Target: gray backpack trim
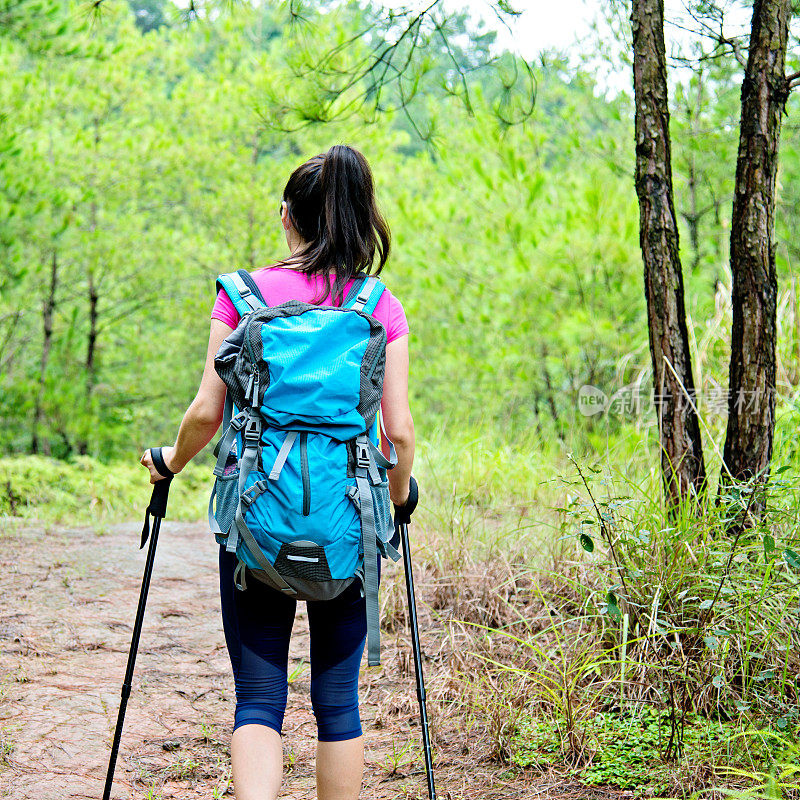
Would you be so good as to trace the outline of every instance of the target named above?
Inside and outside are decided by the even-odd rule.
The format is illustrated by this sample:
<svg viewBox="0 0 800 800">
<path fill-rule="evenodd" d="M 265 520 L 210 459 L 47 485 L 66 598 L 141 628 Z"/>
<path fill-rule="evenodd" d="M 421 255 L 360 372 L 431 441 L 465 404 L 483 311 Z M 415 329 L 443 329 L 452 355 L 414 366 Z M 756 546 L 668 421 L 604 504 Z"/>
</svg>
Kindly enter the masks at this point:
<svg viewBox="0 0 800 800">
<path fill-rule="evenodd" d="M 240 503 L 234 524 L 244 544 L 247 548 L 258 564 L 260 569 L 268 576 L 275 587 L 286 594 L 293 597 L 297 596 L 297 591 L 285 581 L 281 575 L 263 554 L 251 531 L 246 524 L 242 515 L 242 507 Z"/>
<path fill-rule="evenodd" d="M 378 666 L 380 662 L 380 628 L 378 594 L 379 583 L 377 562 L 379 541 L 373 492 L 371 487 L 381 483 L 378 467 L 391 468 L 397 464 L 397 458 L 392 447 L 392 459 L 387 459 L 370 440 L 367 434 L 362 434 L 355 439 L 356 451 L 355 475 L 361 519 L 363 550 L 364 554 L 362 583 L 366 605 L 367 627 L 367 652 L 368 666 Z M 399 556 L 390 545 L 387 549 L 382 542 L 381 552 L 396 561 Z"/>
<path fill-rule="evenodd" d="M 234 305 L 237 305 L 235 297 L 232 297 L 225 284 L 226 277 L 233 285 L 241 300 L 253 311 L 266 305 L 256 285 L 248 275 L 249 281 L 244 278 L 242 274 L 243 270 L 220 276 L 219 283 L 229 296 Z M 254 292 L 251 286 L 255 288 Z"/>
<path fill-rule="evenodd" d="M 360 290 L 354 301 L 348 306 L 355 310 L 363 310 L 367 303 L 373 290 L 378 282 L 378 278 L 371 276 L 364 280 Z"/>
<path fill-rule="evenodd" d="M 376 666 L 380 664 L 380 627 L 378 601 L 378 591 L 377 542 L 374 505 L 369 484 L 369 472 L 373 462 L 370 451 L 368 437 L 363 434 L 356 439 L 356 482 L 358 490 L 361 515 L 364 567 L 363 587 L 366 604 L 367 632 L 367 650 L 368 666 Z"/>
<path fill-rule="evenodd" d="M 279 479 L 282 470 L 288 457 L 290 451 L 298 435 L 298 431 L 288 431 L 271 469 L 268 476 L 269 480 L 276 481 Z"/>
<path fill-rule="evenodd" d="M 224 433 L 215 449 L 217 452 L 217 460 L 213 470 L 213 474 L 220 477 L 223 475 L 228 456 L 238 433 L 244 428 L 247 420 L 247 416 L 246 412 L 240 412 L 223 428 Z"/>
</svg>

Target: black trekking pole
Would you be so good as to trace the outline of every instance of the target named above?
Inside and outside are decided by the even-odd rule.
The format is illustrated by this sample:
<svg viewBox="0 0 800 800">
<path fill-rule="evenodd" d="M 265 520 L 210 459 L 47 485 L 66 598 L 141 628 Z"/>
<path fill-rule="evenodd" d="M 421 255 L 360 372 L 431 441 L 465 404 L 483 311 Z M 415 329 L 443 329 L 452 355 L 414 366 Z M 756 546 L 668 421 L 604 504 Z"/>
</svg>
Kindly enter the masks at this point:
<svg viewBox="0 0 800 800">
<path fill-rule="evenodd" d="M 161 521 L 165 517 L 170 484 L 174 474 L 165 466 L 160 447 L 149 450 L 157 471 L 166 477 L 154 484 L 150 503 L 146 511 L 145 520 L 141 539 L 140 550 L 150 540 L 141 587 L 137 612 L 121 695 L 121 699 L 103 795 L 103 800 L 109 800 L 127 705 L 130 694 L 135 663 L 155 556 Z M 151 514 L 153 518 L 152 533 L 150 529 L 150 518 Z"/>
<path fill-rule="evenodd" d="M 410 479 L 410 492 L 406 503 L 401 507 L 395 506 L 395 525 L 400 535 L 409 608 L 409 620 L 411 632 L 419 706 L 428 791 L 430 800 L 436 800 L 428 718 L 426 704 L 426 696 L 422 666 L 422 656 L 419 636 L 408 528 L 411 516 L 418 503 L 418 487 L 413 475 Z"/>
</svg>

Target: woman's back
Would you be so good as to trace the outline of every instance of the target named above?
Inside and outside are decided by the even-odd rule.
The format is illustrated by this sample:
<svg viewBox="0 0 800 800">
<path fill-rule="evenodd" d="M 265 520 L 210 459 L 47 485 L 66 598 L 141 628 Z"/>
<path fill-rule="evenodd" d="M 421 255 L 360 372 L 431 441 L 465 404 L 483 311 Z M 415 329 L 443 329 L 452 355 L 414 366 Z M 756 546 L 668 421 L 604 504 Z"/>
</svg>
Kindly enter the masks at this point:
<svg viewBox="0 0 800 800">
<path fill-rule="evenodd" d="M 309 276 L 295 269 L 286 267 L 265 267 L 252 272 L 252 276 L 269 305 L 278 305 L 289 300 L 297 300 L 311 302 L 325 292 L 325 280 L 321 275 Z M 388 343 L 410 332 L 402 304 L 387 287 L 378 302 L 373 315 L 386 329 Z M 231 301 L 224 291 L 220 291 L 211 314 L 212 318 L 220 320 L 232 328 L 236 327 L 240 318 Z M 332 298 L 329 294 L 318 305 L 330 306 L 334 305 Z M 345 284 L 344 292 L 345 296 L 353 284 L 352 279 Z"/>
</svg>

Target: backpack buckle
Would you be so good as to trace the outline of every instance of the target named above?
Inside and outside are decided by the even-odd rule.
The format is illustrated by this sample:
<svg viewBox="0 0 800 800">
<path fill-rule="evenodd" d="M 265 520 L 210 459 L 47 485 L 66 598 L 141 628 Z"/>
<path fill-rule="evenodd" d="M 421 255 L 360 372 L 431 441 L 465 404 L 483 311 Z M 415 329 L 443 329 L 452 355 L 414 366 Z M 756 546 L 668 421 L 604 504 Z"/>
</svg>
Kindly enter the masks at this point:
<svg viewBox="0 0 800 800">
<path fill-rule="evenodd" d="M 245 443 L 258 443 L 261 436 L 261 424 L 259 419 L 252 415 L 248 419 L 245 428 L 244 437 Z"/>
<path fill-rule="evenodd" d="M 247 508 L 266 490 L 266 484 L 264 480 L 258 480 L 244 492 L 242 494 L 240 498 L 241 503 Z"/>
<path fill-rule="evenodd" d="M 368 444 L 359 442 L 357 441 L 355 445 L 356 449 L 356 463 L 358 467 L 368 468 L 370 464 L 370 453 Z"/>
</svg>

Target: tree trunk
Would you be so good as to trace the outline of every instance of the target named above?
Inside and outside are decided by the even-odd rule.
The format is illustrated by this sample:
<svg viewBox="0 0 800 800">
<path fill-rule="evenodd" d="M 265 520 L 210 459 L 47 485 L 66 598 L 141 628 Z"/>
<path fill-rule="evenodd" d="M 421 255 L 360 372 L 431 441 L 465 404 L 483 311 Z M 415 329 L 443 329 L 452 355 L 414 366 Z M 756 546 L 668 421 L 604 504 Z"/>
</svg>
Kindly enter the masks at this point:
<svg viewBox="0 0 800 800">
<path fill-rule="evenodd" d="M 93 416 L 92 405 L 94 390 L 97 382 L 96 369 L 96 353 L 98 333 L 98 311 L 99 293 L 96 269 L 98 265 L 97 252 L 97 240 L 96 236 L 98 224 L 97 185 L 96 171 L 93 178 L 95 193 L 91 201 L 89 212 L 89 228 L 92 244 L 87 272 L 87 283 L 88 317 L 89 327 L 87 336 L 85 362 L 85 386 L 86 420 L 92 420 Z M 100 142 L 100 121 L 96 117 L 93 121 L 94 128 L 95 166 L 97 162 L 97 153 Z M 78 452 L 82 455 L 88 454 L 89 444 L 88 437 L 81 436 L 77 446 Z"/>
<path fill-rule="evenodd" d="M 256 220 L 254 207 L 256 194 L 256 177 L 258 160 L 260 152 L 259 145 L 259 134 L 257 131 L 253 137 L 251 148 L 251 178 L 250 182 L 251 188 L 249 195 L 250 199 L 247 212 L 248 221 L 245 260 L 250 270 L 255 269 L 256 264 L 255 241 L 255 236 Z"/>
<path fill-rule="evenodd" d="M 98 335 L 98 306 L 99 296 L 94 277 L 94 273 L 90 270 L 88 278 L 89 329 L 87 337 L 87 345 L 85 361 L 86 379 L 86 392 L 87 402 L 90 406 L 96 382 L 96 347 Z"/>
<path fill-rule="evenodd" d="M 554 394 L 550 374 L 547 365 L 547 361 L 549 354 L 547 346 L 543 343 L 541 346 L 541 359 L 542 373 L 546 389 L 546 398 L 549 410 L 559 436 L 559 438 L 563 438 L 560 429 L 559 419 L 554 399 Z"/>
<path fill-rule="evenodd" d="M 43 419 L 43 408 L 45 389 L 45 381 L 52 341 L 53 323 L 53 315 L 55 307 L 55 298 L 57 286 L 58 268 L 57 252 L 54 248 L 52 253 L 49 288 L 47 296 L 44 300 L 42 306 L 43 338 L 42 350 L 40 359 L 39 384 L 35 401 L 34 414 L 31 441 L 31 451 L 34 455 L 40 452 L 40 430 Z M 49 455 L 49 442 L 45 441 L 44 452 Z"/>
<path fill-rule="evenodd" d="M 694 408 L 695 394 L 684 305 L 682 270 L 679 257 L 678 234 L 673 197 L 665 48 L 663 35 L 664 13 L 662 0 L 633 0 L 631 17 L 634 55 L 633 64 L 635 100 L 636 171 L 635 180 L 640 210 L 640 242 L 644 266 L 644 280 L 655 395 L 655 407 L 658 414 L 662 472 L 668 504 L 672 508 L 682 499 L 702 492 L 706 478 L 698 418 Z"/>
<path fill-rule="evenodd" d="M 723 456 L 727 470 L 723 467 L 722 482 L 746 481 L 755 476 L 766 477 L 772 453 L 775 418 L 777 282 L 773 239 L 776 177 L 781 123 L 789 88 L 784 72 L 790 12 L 790 0 L 754 0 L 748 60 L 742 85 L 740 133 L 732 216 L 730 250 L 732 281 L 732 321 L 728 419 Z"/>
<path fill-rule="evenodd" d="M 698 122 L 702 109 L 703 87 L 703 71 L 701 67 L 696 74 L 698 84 L 695 107 L 687 106 L 687 113 L 692 139 L 692 146 L 690 151 L 688 169 L 688 183 L 690 211 L 683 215 L 688 225 L 690 242 L 692 250 L 692 259 L 691 270 L 694 275 L 698 269 L 701 261 L 699 228 L 701 218 L 708 209 L 702 212 L 698 208 L 698 176 L 695 151 L 695 143 L 698 132 Z"/>
</svg>

